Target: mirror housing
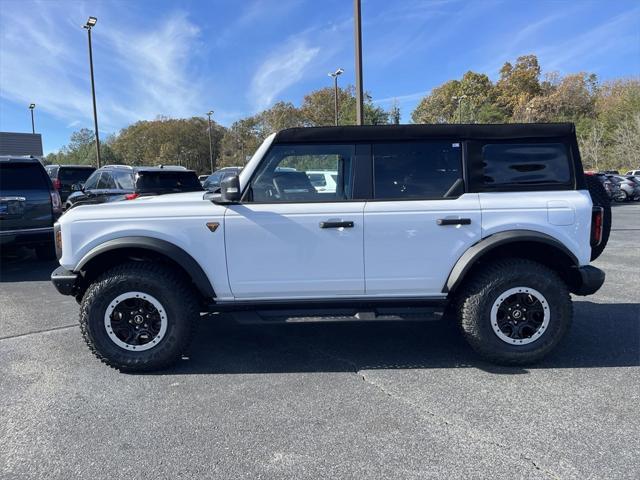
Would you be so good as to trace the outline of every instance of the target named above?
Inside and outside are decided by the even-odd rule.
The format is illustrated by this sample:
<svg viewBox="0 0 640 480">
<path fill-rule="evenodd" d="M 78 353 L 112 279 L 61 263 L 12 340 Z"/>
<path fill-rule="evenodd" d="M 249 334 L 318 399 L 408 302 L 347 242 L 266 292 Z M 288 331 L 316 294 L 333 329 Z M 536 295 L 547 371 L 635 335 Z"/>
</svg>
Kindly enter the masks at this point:
<svg viewBox="0 0 640 480">
<path fill-rule="evenodd" d="M 220 203 L 225 204 L 229 204 L 238 203 L 241 198 L 241 192 L 239 178 L 237 175 L 233 175 L 222 180 L 220 187 Z"/>
</svg>

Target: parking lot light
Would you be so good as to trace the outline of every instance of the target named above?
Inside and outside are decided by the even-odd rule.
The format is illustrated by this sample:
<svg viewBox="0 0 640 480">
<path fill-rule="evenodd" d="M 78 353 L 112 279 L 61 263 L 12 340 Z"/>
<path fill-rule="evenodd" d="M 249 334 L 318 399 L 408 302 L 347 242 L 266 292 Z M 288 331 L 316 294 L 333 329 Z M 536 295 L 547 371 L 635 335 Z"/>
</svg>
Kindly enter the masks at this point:
<svg viewBox="0 0 640 480">
<path fill-rule="evenodd" d="M 208 111 L 206 115 L 208 116 L 208 133 L 209 139 L 210 161 L 210 165 L 211 173 L 215 172 L 214 171 L 213 149 L 212 144 L 212 128 L 211 117 L 215 111 L 211 110 L 209 111 Z"/>
<path fill-rule="evenodd" d="M 97 112 L 96 102 L 95 87 L 93 67 L 92 46 L 91 29 L 97 24 L 97 18 L 90 16 L 83 28 L 87 29 L 88 37 L 89 60 L 91 84 L 93 108 L 95 137 L 96 143 L 96 154 L 97 168 L 101 167 L 100 147 L 98 127 Z"/>
<path fill-rule="evenodd" d="M 344 71 L 342 68 L 338 68 L 335 72 L 328 73 L 328 76 L 333 78 L 334 82 L 334 97 L 335 119 L 335 125 L 338 126 L 339 119 L 338 118 L 338 86 L 337 82 L 338 78 Z"/>
<path fill-rule="evenodd" d="M 35 133 L 34 112 L 35 107 L 36 107 L 35 103 L 30 103 L 29 107 L 31 114 L 32 132 L 34 135 Z"/>
<path fill-rule="evenodd" d="M 85 27 L 86 28 L 90 28 L 96 25 L 97 21 L 97 18 L 92 16 L 90 16 L 87 21 Z"/>
</svg>

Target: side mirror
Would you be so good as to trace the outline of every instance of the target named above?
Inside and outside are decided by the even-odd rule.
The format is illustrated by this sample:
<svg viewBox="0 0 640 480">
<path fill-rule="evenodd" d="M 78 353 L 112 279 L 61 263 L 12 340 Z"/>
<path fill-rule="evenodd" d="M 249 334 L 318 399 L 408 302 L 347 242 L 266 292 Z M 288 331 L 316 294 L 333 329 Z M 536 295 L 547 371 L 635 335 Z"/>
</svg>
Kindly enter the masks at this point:
<svg viewBox="0 0 640 480">
<path fill-rule="evenodd" d="M 240 178 L 236 175 L 225 178 L 221 183 L 220 188 L 221 199 L 220 203 L 230 204 L 239 202 L 241 198 L 241 192 L 239 179 Z"/>
</svg>

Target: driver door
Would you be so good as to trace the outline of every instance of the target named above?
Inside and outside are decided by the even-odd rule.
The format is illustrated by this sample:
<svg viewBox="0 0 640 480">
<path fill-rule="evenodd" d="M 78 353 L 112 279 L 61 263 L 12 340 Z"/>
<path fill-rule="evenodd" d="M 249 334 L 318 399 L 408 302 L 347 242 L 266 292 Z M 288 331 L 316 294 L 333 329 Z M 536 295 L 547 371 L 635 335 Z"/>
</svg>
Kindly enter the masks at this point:
<svg viewBox="0 0 640 480">
<path fill-rule="evenodd" d="M 254 174 L 240 205 L 230 205 L 225 214 L 225 237 L 229 283 L 234 297 L 241 299 L 282 299 L 327 298 L 359 296 L 364 295 L 363 222 L 364 201 L 351 201 L 355 147 L 351 145 L 274 145 Z M 313 186 L 306 171 L 328 171 L 337 176 L 337 186 L 334 192 L 321 192 Z"/>
</svg>

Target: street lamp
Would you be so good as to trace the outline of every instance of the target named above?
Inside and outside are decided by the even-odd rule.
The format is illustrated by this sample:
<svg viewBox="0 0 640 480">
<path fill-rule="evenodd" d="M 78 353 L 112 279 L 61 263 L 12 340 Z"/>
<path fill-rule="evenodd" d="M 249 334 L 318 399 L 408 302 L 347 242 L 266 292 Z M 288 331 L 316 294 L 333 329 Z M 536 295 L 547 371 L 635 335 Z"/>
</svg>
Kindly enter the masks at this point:
<svg viewBox="0 0 640 480">
<path fill-rule="evenodd" d="M 205 114 L 208 116 L 208 131 L 209 141 L 210 159 L 210 163 L 211 173 L 215 172 L 214 171 L 213 149 L 212 144 L 212 133 L 211 114 L 212 116 L 214 112 L 215 111 L 211 110 Z"/>
<path fill-rule="evenodd" d="M 97 18 L 90 16 L 83 28 L 87 29 L 88 35 L 89 61 L 91 84 L 93 107 L 96 148 L 96 152 L 97 168 L 100 168 L 101 164 L 100 147 L 98 127 L 97 112 L 95 91 L 95 87 L 93 65 L 92 48 L 91 31 L 97 22 Z"/>
<path fill-rule="evenodd" d="M 454 96 L 451 98 L 455 101 L 456 99 L 458 103 L 459 117 L 459 122 L 461 125 L 462 121 L 462 112 L 461 108 L 462 100 L 467 98 L 467 95 L 463 95 L 465 94 L 458 96 Z"/>
<path fill-rule="evenodd" d="M 328 72 L 328 76 L 333 78 L 334 82 L 334 95 L 335 117 L 335 125 L 338 126 L 338 119 L 339 121 L 338 112 L 339 111 L 338 104 L 338 83 L 337 85 L 338 77 L 345 71 L 341 68 L 338 68 L 335 72 L 329 73 Z"/>
<path fill-rule="evenodd" d="M 29 107 L 31 114 L 32 132 L 34 135 L 35 133 L 34 114 L 34 110 L 36 106 L 35 103 L 31 103 L 29 106 Z"/>
<path fill-rule="evenodd" d="M 355 60 L 356 100 L 356 125 L 364 125 L 363 87 L 362 82 L 362 44 L 361 21 L 361 0 L 354 0 L 354 26 Z"/>
</svg>

